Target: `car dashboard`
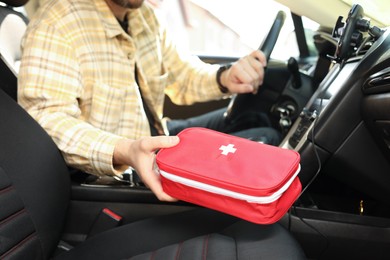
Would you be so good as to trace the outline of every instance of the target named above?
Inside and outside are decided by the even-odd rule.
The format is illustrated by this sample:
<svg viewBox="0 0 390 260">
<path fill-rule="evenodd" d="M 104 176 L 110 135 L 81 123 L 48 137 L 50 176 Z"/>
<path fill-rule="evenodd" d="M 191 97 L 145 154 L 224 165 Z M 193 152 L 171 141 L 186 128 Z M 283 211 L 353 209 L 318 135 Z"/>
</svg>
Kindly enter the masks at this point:
<svg viewBox="0 0 390 260">
<path fill-rule="evenodd" d="M 330 184 L 336 186 L 341 185 L 342 189 L 351 189 L 361 197 L 388 205 L 387 199 L 390 194 L 390 148 L 390 117 L 388 113 L 390 78 L 389 68 L 390 62 L 390 37 L 388 29 L 371 28 L 374 33 L 361 30 L 360 23 L 365 23 L 364 27 L 369 28 L 368 22 L 363 19 L 363 8 L 357 5 L 351 9 L 344 24 L 341 17 L 337 22 L 334 31 L 334 35 L 339 37 L 338 46 L 329 71 L 286 135 L 280 146 L 287 149 L 294 149 L 301 154 L 302 171 L 299 176 L 306 189 L 323 190 L 332 188 L 324 186 Z M 327 178 L 326 182 L 320 181 Z"/>
</svg>

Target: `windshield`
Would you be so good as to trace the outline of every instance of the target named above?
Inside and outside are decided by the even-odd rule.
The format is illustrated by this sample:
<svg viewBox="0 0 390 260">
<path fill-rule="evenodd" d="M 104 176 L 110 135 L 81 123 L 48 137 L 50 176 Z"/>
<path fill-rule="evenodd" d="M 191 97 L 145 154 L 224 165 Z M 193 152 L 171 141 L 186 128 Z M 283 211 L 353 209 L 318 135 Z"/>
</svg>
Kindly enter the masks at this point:
<svg viewBox="0 0 390 260">
<path fill-rule="evenodd" d="M 365 15 L 375 20 L 384 26 L 389 26 L 390 24 L 390 18 L 389 14 L 390 4 L 388 0 L 343 0 L 343 1 L 351 6 L 354 4 L 359 4 L 364 7 L 364 11 Z"/>
<path fill-rule="evenodd" d="M 162 19 L 166 21 L 169 30 L 175 41 L 180 47 L 188 50 L 197 55 L 230 56 L 235 56 L 239 57 L 247 54 L 252 50 L 257 49 L 267 34 L 273 22 L 278 11 L 283 10 L 286 14 L 286 20 L 279 37 L 277 43 L 271 56 L 273 58 L 286 60 L 290 57 L 299 55 L 295 37 L 293 24 L 289 9 L 282 5 L 272 0 L 265 0 L 261 1 L 253 0 L 243 0 L 239 1 L 231 0 L 178 0 L 160 1 L 157 6 Z M 318 24 L 306 18 L 304 22 L 306 29 L 313 31 L 318 28 Z"/>
</svg>

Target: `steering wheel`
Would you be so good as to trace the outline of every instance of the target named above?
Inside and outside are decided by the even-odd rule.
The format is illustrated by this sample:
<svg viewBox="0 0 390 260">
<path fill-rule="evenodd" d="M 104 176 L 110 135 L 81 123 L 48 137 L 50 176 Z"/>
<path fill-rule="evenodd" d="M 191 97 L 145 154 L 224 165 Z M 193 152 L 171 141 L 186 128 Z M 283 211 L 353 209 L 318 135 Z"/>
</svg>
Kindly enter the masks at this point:
<svg viewBox="0 0 390 260">
<path fill-rule="evenodd" d="M 250 93 L 244 94 L 236 94 L 232 96 L 226 111 L 224 115 L 227 123 L 231 122 L 241 114 L 241 111 L 243 111 L 251 105 L 254 101 L 252 100 L 257 96 Z M 268 34 L 261 44 L 259 48 L 264 54 L 268 62 L 272 51 L 275 45 L 282 27 L 284 23 L 286 15 L 283 11 L 279 11 L 277 14 L 272 26 Z"/>
</svg>

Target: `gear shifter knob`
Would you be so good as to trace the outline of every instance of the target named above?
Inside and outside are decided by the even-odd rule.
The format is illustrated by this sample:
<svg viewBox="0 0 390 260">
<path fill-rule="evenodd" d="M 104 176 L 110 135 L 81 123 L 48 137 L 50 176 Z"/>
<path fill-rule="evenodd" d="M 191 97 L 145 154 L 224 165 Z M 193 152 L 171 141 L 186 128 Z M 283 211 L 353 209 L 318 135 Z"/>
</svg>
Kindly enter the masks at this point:
<svg viewBox="0 0 390 260">
<path fill-rule="evenodd" d="M 292 86 L 297 89 L 298 88 L 300 87 L 302 83 L 301 82 L 301 75 L 300 75 L 298 63 L 296 59 L 292 57 L 288 60 L 288 68 L 292 75 Z"/>
</svg>

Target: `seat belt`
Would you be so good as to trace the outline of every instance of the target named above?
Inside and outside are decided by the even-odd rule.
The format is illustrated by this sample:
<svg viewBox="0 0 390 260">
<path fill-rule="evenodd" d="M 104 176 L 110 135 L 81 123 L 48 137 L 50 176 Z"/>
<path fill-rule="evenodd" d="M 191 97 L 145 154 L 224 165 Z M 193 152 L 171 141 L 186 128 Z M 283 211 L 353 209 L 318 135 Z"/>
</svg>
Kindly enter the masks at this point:
<svg viewBox="0 0 390 260">
<path fill-rule="evenodd" d="M 92 226 L 87 236 L 87 238 L 89 238 L 95 235 L 103 232 L 116 227 L 120 225 L 122 221 L 122 216 L 119 215 L 111 210 L 107 208 L 103 208 L 100 212 L 98 216 Z"/>
<path fill-rule="evenodd" d="M 1 79 L 0 88 L 15 100 L 17 100 L 17 77 L 10 68 L 3 58 L 3 57 L 0 53 L 0 65 Z"/>
<path fill-rule="evenodd" d="M 135 77 L 135 80 L 139 88 L 140 93 L 144 109 L 146 115 L 149 123 L 151 134 L 152 136 L 156 136 L 160 135 L 155 125 L 156 123 L 155 119 L 150 109 L 146 103 L 143 96 L 142 91 L 140 87 L 137 70 L 137 66 L 135 63 L 135 69 L 134 73 Z"/>
</svg>

